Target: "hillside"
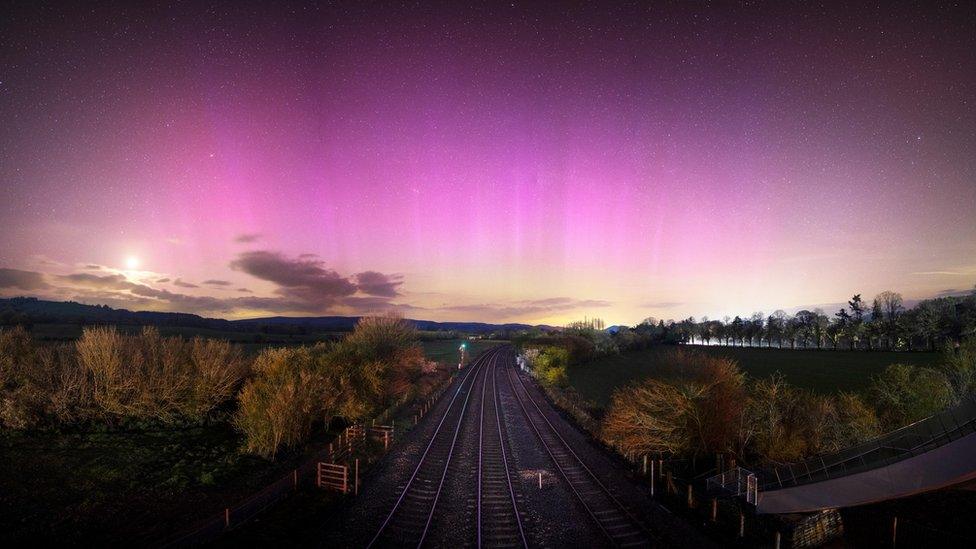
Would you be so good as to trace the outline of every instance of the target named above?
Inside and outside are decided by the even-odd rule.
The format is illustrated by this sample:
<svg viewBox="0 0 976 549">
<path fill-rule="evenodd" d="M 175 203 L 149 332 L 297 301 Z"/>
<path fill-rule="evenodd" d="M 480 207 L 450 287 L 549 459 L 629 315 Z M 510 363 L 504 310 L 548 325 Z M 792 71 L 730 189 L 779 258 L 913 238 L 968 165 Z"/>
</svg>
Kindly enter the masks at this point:
<svg viewBox="0 0 976 549">
<path fill-rule="evenodd" d="M 25 324 L 102 324 L 147 325 L 174 327 L 202 328 L 225 331 L 274 333 L 306 333 L 351 331 L 361 317 L 353 316 L 287 317 L 280 316 L 237 320 L 203 317 L 196 314 L 115 309 L 104 305 L 90 305 L 74 302 L 62 302 L 42 300 L 31 297 L 0 298 L 0 325 Z M 535 326 L 517 323 L 495 324 L 479 322 L 443 322 L 409 319 L 421 331 L 454 331 L 475 334 L 484 334 L 501 331 L 515 331 L 536 328 L 547 330 L 557 329 L 550 326 Z"/>
</svg>

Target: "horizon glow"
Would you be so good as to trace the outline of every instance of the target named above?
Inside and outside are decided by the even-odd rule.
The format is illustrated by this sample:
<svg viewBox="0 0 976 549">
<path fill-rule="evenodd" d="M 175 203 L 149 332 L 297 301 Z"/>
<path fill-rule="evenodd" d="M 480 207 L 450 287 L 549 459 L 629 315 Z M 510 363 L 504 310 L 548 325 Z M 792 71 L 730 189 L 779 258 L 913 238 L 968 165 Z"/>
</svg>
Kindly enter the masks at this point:
<svg viewBox="0 0 976 549">
<path fill-rule="evenodd" d="M 976 48 L 972 9 L 846 7 L 833 11 L 779 5 L 730 11 L 689 5 L 658 9 L 580 7 L 564 11 L 535 7 L 427 8 L 362 6 L 315 8 L 298 4 L 294 10 L 180 7 L 4 8 L 0 92 L 0 270 L 0 296 L 31 295 L 140 309 L 183 311 L 232 318 L 278 314 L 355 314 L 395 309 L 412 318 L 561 324 L 587 316 L 630 325 L 646 317 L 722 316 L 803 306 L 831 308 L 859 292 L 867 298 L 889 288 L 911 299 L 970 290 L 976 280 Z M 278 276 L 279 263 L 295 276 L 316 268 L 314 281 Z"/>
</svg>

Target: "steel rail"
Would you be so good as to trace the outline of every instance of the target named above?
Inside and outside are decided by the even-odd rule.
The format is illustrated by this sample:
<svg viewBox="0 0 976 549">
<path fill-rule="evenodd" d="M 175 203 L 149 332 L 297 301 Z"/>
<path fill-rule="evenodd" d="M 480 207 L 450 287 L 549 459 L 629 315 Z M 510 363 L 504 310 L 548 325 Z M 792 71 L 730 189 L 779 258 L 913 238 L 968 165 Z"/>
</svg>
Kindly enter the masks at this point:
<svg viewBox="0 0 976 549">
<path fill-rule="evenodd" d="M 646 535 L 650 540 L 659 541 L 657 537 L 648 530 L 641 521 L 637 520 L 597 477 L 577 454 L 572 449 L 532 397 L 518 373 L 510 370 L 509 375 L 510 380 L 514 376 L 525 395 L 525 399 L 529 400 L 557 440 L 561 443 L 562 447 L 575 461 L 574 465 L 579 465 L 586 473 L 592 482 L 612 503 L 614 507 L 624 515 L 637 529 L 640 533 Z M 512 382 L 514 392 L 525 417 L 555 465 L 560 474 L 569 486 L 588 514 L 612 544 L 619 546 L 619 536 L 614 536 L 599 518 L 591 505 L 579 490 L 555 455 L 553 450 L 531 417 L 524 403 L 524 399 L 515 388 L 515 382 Z"/>
<path fill-rule="evenodd" d="M 507 454 L 505 447 L 505 440 L 502 429 L 500 397 L 497 388 L 497 381 L 498 359 L 499 353 L 494 356 L 482 388 L 482 397 L 479 424 L 478 486 L 477 493 L 477 547 L 482 547 L 484 542 L 482 533 L 483 527 L 483 507 L 482 502 L 484 490 L 482 480 L 484 476 L 485 446 L 485 408 L 488 401 L 485 397 L 488 385 L 487 380 L 490 375 L 491 381 L 491 402 L 493 410 L 501 460 L 501 465 L 504 471 L 507 490 L 511 503 L 511 510 L 518 528 L 518 537 L 523 547 L 528 548 L 527 541 L 519 512 Z"/>
<path fill-rule="evenodd" d="M 435 442 L 459 395 L 464 391 L 465 395 L 454 432 L 434 499 L 431 504 L 426 523 L 417 546 L 421 546 L 426 537 L 453 454 L 457 439 L 464 417 L 471 391 L 489 358 L 497 354 L 498 349 L 492 349 L 477 359 L 475 368 L 473 364 L 464 375 L 442 416 L 411 476 L 391 510 L 367 546 L 372 548 L 386 529 L 400 507 L 426 460 Z M 465 390 L 465 384 L 469 379 L 472 381 Z"/>
</svg>

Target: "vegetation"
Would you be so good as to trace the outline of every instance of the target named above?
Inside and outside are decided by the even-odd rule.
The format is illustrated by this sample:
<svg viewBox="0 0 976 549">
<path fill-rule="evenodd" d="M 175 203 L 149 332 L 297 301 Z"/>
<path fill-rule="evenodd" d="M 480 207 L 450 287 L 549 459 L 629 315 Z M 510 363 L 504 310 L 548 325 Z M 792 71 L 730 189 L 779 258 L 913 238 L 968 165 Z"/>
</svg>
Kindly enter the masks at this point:
<svg viewBox="0 0 976 549">
<path fill-rule="evenodd" d="M 699 342 L 705 345 L 715 343 L 728 346 L 756 346 L 823 349 L 912 350 L 924 349 L 935 350 L 940 346 L 957 344 L 976 333 L 976 288 L 970 295 L 944 297 L 922 301 L 912 308 L 905 308 L 902 295 L 886 290 L 876 296 L 869 307 L 859 294 L 853 296 L 845 306 L 829 317 L 822 309 L 802 310 L 791 316 L 780 309 L 767 317 L 759 311 L 748 317 L 736 316 L 732 319 L 710 320 L 706 317 L 697 322 L 694 317 L 677 322 L 669 321 L 665 326 L 681 342 Z"/>
<path fill-rule="evenodd" d="M 626 455 L 663 454 L 680 457 L 697 458 L 718 453 L 729 453 L 744 459 L 792 461 L 820 452 L 835 450 L 864 440 L 877 434 L 877 421 L 872 411 L 854 394 L 820 395 L 792 387 L 780 376 L 747 384 L 734 361 L 690 351 L 674 351 L 664 359 L 667 375 L 662 379 L 651 378 L 637 384 L 619 389 L 614 395 L 603 422 L 601 435 L 604 440 Z"/>
<path fill-rule="evenodd" d="M 883 373 L 875 377 L 869 392 L 870 398 L 876 408 L 886 430 L 899 427 L 927 417 L 943 409 L 955 401 L 949 381 L 939 369 L 920 368 L 902 364 L 894 364 L 885 369 Z"/>
<path fill-rule="evenodd" d="M 695 457 L 710 453 L 729 451 L 735 448 L 737 430 L 740 426 L 744 409 L 743 377 L 731 360 L 677 350 L 668 354 L 666 380 L 649 379 L 642 383 L 619 390 L 615 395 L 603 422 L 602 437 L 625 455 L 635 456 L 643 454 L 662 453 Z"/>
<path fill-rule="evenodd" d="M 771 348 L 706 346 L 680 346 L 710 356 L 727 358 L 736 361 L 740 369 L 749 379 L 758 380 L 781 374 L 787 382 L 799 388 L 823 394 L 831 394 L 841 391 L 866 392 L 874 375 L 881 374 L 888 365 L 898 362 L 927 367 L 937 367 L 944 358 L 940 353 L 911 353 L 846 351 L 824 352 L 813 350 L 795 350 Z M 660 377 L 662 370 L 662 362 L 674 346 L 659 345 L 645 349 L 597 358 L 585 363 L 572 364 L 567 368 L 568 384 L 601 407 L 608 405 L 614 389 L 648 377 Z"/>
<path fill-rule="evenodd" d="M 527 349 L 525 355 L 532 367 L 532 371 L 544 386 L 564 386 L 567 382 L 567 376 L 566 371 L 571 359 L 571 352 L 565 348 L 552 345 Z"/>
<path fill-rule="evenodd" d="M 165 424 L 204 421 L 221 405 L 233 398 L 248 370 L 240 351 L 227 342 L 201 339 L 163 338 L 155 328 L 147 327 L 137 336 L 123 336 L 113 328 L 87 328 L 75 345 L 36 346 L 27 332 L 20 327 L 0 332 L 0 423 L 7 428 L 23 429 L 40 424 L 65 425 L 89 421 L 119 422 L 123 420 L 153 421 Z"/>
<path fill-rule="evenodd" d="M 76 343 L 40 343 L 21 327 L 0 330 L 0 457 L 4 464 L 0 506 L 5 510 L 0 524 L 11 539 L 26 542 L 51 541 L 106 545 L 137 539 L 157 539 L 261 488 L 292 470 L 309 452 L 322 448 L 329 428 L 371 416 L 402 399 L 428 394 L 449 370 L 439 369 L 425 355 L 409 323 L 397 318 L 366 319 L 347 340 L 304 347 L 268 348 L 251 357 L 228 341 L 166 337 L 153 329 L 130 333 L 110 328 L 87 328 Z"/>
<path fill-rule="evenodd" d="M 714 453 L 729 453 L 747 461 L 791 462 L 822 453 L 836 451 L 873 438 L 882 432 L 897 428 L 933 414 L 974 393 L 958 393 L 945 371 L 969 371 L 975 366 L 970 355 L 951 353 L 945 358 L 954 365 L 939 368 L 894 364 L 872 377 L 865 399 L 854 393 L 820 394 L 792 386 L 779 374 L 753 381 L 746 381 L 734 361 L 699 352 L 682 349 L 668 352 L 660 357 L 656 376 L 615 390 L 603 421 L 600 433 L 605 441 L 626 455 L 663 454 L 692 459 Z"/>
</svg>

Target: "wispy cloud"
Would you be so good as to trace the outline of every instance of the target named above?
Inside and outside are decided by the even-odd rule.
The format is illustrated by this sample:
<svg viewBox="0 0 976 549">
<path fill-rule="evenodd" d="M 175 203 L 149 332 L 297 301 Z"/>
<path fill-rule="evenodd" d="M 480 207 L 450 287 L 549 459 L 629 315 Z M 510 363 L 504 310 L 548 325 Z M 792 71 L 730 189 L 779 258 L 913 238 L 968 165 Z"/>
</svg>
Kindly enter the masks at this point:
<svg viewBox="0 0 976 549">
<path fill-rule="evenodd" d="M 641 304 L 641 307 L 657 309 L 668 309 L 678 307 L 686 304 L 684 302 L 668 301 L 654 301 L 652 302 L 646 302 Z"/>
<path fill-rule="evenodd" d="M 198 288 L 198 285 L 186 282 L 179 278 L 177 278 L 173 283 L 174 286 L 185 288 Z"/>
<path fill-rule="evenodd" d="M 238 243 L 252 243 L 257 241 L 261 239 L 262 235 L 261 233 L 245 233 L 237 235 L 233 240 Z"/>
</svg>

